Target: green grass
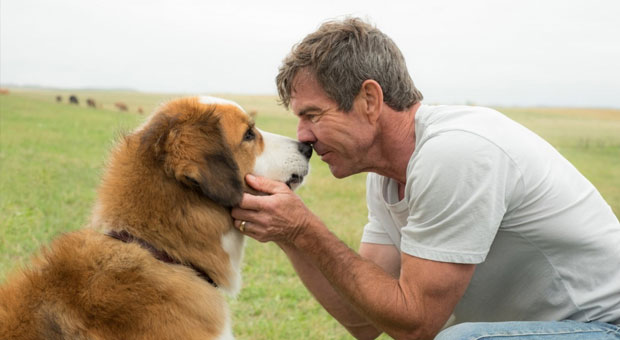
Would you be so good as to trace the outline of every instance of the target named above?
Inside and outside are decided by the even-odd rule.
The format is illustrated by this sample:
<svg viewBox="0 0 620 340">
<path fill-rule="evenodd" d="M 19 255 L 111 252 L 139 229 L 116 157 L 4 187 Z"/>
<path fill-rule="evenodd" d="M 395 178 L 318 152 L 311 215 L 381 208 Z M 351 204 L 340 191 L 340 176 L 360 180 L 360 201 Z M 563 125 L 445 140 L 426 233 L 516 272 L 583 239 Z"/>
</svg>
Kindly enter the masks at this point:
<svg viewBox="0 0 620 340">
<path fill-rule="evenodd" d="M 84 222 L 93 202 L 99 174 L 107 150 L 118 131 L 135 126 L 138 117 L 102 111 L 96 112 L 70 106 L 49 104 L 44 102 L 12 96 L 0 97 L 0 209 L 1 215 L 0 228 L 2 237 L 0 241 L 0 273 L 4 274 L 12 265 L 21 263 L 42 244 L 60 232 L 77 228 Z"/>
<path fill-rule="evenodd" d="M 135 113 L 139 105 L 148 113 L 161 102 L 176 95 L 113 91 L 64 91 L 12 89 L 9 96 L 0 96 L 0 283 L 10 270 L 23 265 L 38 248 L 60 233 L 80 228 L 86 221 L 93 203 L 98 182 L 108 151 L 120 134 L 138 125 L 145 118 Z M 302 285 L 285 256 L 276 245 L 248 240 L 243 271 L 244 288 L 236 300 L 231 300 L 235 333 L 238 339 L 350 339 L 347 332 L 320 307 Z M 546 138 L 594 183 L 618 215 L 620 211 L 620 110 L 530 109 L 502 109 L 510 116 Z M 305 185 L 298 192 L 309 207 L 319 215 L 328 226 L 352 248 L 356 249 L 366 220 L 365 178 L 363 174 L 340 180 L 334 179 L 326 166 L 315 157 L 311 160 L 312 174 Z M 295 137 L 296 118 L 277 105 L 274 96 L 245 96 L 221 95 L 239 102 L 245 109 L 258 111 L 257 125 L 264 130 Z M 82 101 L 79 106 L 55 103 L 55 96 L 60 93 L 65 99 L 69 93 L 75 93 Z M 83 103 L 87 97 L 94 98 L 104 109 L 88 109 Z M 117 112 L 112 105 L 117 100 L 128 104 L 130 113 Z"/>
</svg>

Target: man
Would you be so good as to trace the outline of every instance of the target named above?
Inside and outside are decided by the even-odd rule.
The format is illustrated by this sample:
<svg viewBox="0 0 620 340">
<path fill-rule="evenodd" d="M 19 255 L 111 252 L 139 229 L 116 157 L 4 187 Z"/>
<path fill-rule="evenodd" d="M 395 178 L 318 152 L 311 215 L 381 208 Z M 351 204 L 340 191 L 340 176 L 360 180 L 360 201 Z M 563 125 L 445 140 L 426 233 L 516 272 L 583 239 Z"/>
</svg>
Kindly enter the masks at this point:
<svg viewBox="0 0 620 340">
<path fill-rule="evenodd" d="M 295 46 L 280 68 L 277 81 L 281 101 L 298 116 L 298 139 L 311 145 L 337 178 L 368 171 L 367 200 L 369 213 L 358 255 L 345 245 L 283 184 L 248 175 L 247 183 L 268 196 L 246 195 L 232 214 L 243 233 L 262 242 L 275 241 L 289 257 L 303 282 L 325 309 L 359 339 L 372 339 L 384 332 L 397 339 L 433 339 L 453 314 L 455 325 L 438 334 L 438 339 L 489 339 L 516 334 L 548 336 L 543 339 L 620 339 L 620 222 L 594 187 L 550 145 L 522 126 L 491 109 L 459 106 L 426 106 L 410 78 L 400 51 L 386 35 L 359 19 L 327 22 Z"/>
</svg>

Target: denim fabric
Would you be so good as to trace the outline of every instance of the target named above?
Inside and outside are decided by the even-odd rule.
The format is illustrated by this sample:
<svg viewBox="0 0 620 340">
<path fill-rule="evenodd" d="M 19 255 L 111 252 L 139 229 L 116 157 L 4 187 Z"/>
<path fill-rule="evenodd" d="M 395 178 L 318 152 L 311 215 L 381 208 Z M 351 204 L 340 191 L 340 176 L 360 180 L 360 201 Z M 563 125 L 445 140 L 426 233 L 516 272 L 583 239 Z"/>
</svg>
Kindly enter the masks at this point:
<svg viewBox="0 0 620 340">
<path fill-rule="evenodd" d="M 511 322 L 473 323 L 463 323 L 447 328 L 438 335 L 434 340 L 552 340 L 620 340 L 620 327 L 606 323 L 594 322 L 586 323 L 566 320 L 568 321 L 553 321 L 549 322 L 543 321 Z"/>
</svg>

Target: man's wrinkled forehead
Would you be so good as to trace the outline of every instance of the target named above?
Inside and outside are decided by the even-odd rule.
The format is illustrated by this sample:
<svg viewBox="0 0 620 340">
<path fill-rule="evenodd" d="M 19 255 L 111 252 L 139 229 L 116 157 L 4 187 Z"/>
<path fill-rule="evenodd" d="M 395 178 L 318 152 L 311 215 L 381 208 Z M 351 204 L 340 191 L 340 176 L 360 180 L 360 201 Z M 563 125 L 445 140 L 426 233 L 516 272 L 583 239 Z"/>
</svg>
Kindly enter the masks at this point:
<svg viewBox="0 0 620 340">
<path fill-rule="evenodd" d="M 310 83 L 315 82 L 318 84 L 318 80 L 314 72 L 308 67 L 304 67 L 297 72 L 293 78 L 291 86 L 291 100 L 295 97 L 300 86 Z"/>
</svg>

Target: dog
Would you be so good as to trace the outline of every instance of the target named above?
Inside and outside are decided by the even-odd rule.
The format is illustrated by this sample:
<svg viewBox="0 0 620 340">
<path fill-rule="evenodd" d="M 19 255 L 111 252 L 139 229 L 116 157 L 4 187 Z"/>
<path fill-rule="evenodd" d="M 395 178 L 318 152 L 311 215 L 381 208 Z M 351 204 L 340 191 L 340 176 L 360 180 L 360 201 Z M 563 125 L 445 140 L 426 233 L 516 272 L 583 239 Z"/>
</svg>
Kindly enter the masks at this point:
<svg viewBox="0 0 620 340">
<path fill-rule="evenodd" d="M 88 107 L 97 108 L 97 106 L 95 100 L 91 98 L 87 98 L 87 105 Z"/>
<path fill-rule="evenodd" d="M 234 296 L 241 287 L 240 267 L 243 255 L 244 237 L 233 225 L 229 209 L 238 204 L 244 192 L 253 192 L 244 182 L 245 174 L 254 174 L 287 183 L 291 189 L 298 188 L 308 173 L 312 146 L 257 129 L 251 117 L 236 103 L 211 97 L 192 97 L 173 100 L 160 106 L 143 125 L 121 139 L 111 153 L 100 185 L 90 221 L 84 229 L 62 235 L 34 259 L 32 267 L 13 275 L 0 290 L 0 339 L 233 339 L 229 313 L 224 292 Z"/>
<path fill-rule="evenodd" d="M 119 111 L 123 111 L 124 112 L 128 111 L 128 105 L 122 102 L 115 102 L 114 105 Z"/>
</svg>

